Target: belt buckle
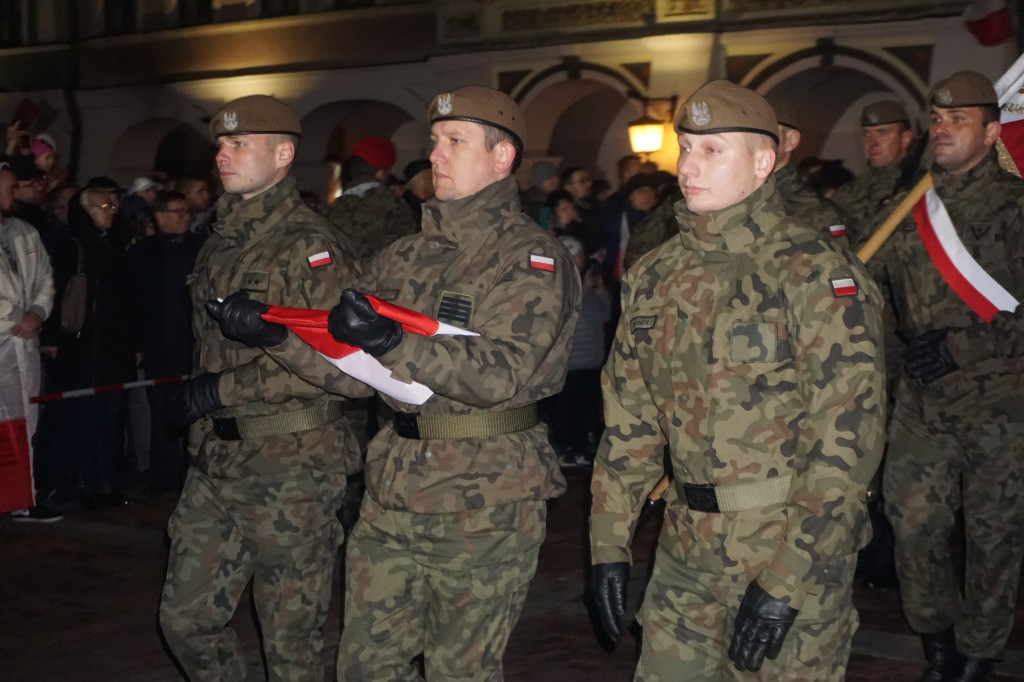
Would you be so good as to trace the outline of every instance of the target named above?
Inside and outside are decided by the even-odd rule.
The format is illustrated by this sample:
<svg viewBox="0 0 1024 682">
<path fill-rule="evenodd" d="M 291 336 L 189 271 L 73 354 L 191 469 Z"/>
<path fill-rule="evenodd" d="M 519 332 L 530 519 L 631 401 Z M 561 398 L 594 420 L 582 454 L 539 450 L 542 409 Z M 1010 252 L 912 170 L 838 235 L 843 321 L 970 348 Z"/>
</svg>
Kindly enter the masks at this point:
<svg viewBox="0 0 1024 682">
<path fill-rule="evenodd" d="M 236 419 L 232 418 L 218 418 L 213 420 L 213 432 L 222 440 L 241 440 Z"/>
<path fill-rule="evenodd" d="M 393 417 L 394 427 L 397 434 L 401 437 L 409 439 L 421 440 L 418 424 L 418 414 L 414 413 L 399 412 L 395 412 Z"/>
<path fill-rule="evenodd" d="M 683 487 L 687 501 L 687 505 L 690 509 L 706 513 L 720 513 L 720 509 L 718 503 L 714 484 L 694 484 L 684 483 Z"/>
</svg>

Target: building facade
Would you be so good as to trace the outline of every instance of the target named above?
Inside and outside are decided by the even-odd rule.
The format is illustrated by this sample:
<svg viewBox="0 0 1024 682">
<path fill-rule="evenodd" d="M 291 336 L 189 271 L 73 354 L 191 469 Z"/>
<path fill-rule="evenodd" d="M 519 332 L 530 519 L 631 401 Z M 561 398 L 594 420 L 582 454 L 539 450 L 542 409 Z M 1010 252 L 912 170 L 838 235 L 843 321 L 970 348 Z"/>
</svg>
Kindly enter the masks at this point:
<svg viewBox="0 0 1024 682">
<path fill-rule="evenodd" d="M 30 102 L 37 131 L 50 133 L 78 182 L 103 173 L 125 183 L 142 173 L 212 174 L 208 117 L 230 98 L 253 93 L 273 94 L 289 102 L 301 115 L 305 132 L 295 171 L 302 187 L 325 195 L 338 162 L 355 140 L 368 135 L 389 136 L 400 150 L 397 166 L 430 153 L 425 108 L 435 93 L 472 83 L 502 88 L 522 105 L 528 122 L 526 157 L 591 168 L 614 182 L 614 161 L 630 152 L 627 124 L 645 113 L 669 121 L 673 99 L 680 102 L 709 78 L 727 78 L 767 94 L 780 94 L 792 100 L 806 120 L 800 154 L 842 159 L 860 171 L 859 111 L 868 101 L 893 96 L 922 117 L 929 83 L 967 67 L 997 78 L 1018 56 L 1013 40 L 985 48 L 964 27 L 965 0 L 546 0 L 0 0 L 0 120 L 9 121 Z M 668 123 L 664 145 L 649 157 L 661 167 L 673 171 L 677 149 Z"/>
</svg>

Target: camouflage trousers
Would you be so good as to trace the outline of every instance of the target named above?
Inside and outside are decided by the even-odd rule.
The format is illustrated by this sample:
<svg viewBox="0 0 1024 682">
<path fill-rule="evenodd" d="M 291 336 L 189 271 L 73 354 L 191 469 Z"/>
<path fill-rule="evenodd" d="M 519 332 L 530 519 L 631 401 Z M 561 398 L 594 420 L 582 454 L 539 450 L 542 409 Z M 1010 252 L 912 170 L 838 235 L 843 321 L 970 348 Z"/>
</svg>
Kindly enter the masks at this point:
<svg viewBox="0 0 1024 682">
<path fill-rule="evenodd" d="M 447 514 L 419 514 L 381 509 L 367 494 L 360 518 L 347 544 L 344 625 L 338 651 L 338 680 L 356 682 L 412 682 L 422 679 L 413 659 L 423 652 L 426 678 L 429 682 L 502 681 L 502 659 L 509 636 L 519 618 L 537 563 L 539 548 L 545 535 L 546 503 L 530 501 Z"/>
<path fill-rule="evenodd" d="M 959 651 L 978 658 L 1000 659 L 1013 624 L 1024 543 L 1024 506 L 1021 502 L 1024 486 L 1024 424 L 928 423 L 899 403 L 893 419 L 884 480 L 885 511 L 895 531 L 897 572 L 904 612 L 912 628 L 919 633 L 935 633 L 954 625 Z M 962 595 L 949 541 L 954 531 L 957 510 L 962 507 L 965 524 L 965 554 L 964 587 Z"/>
<path fill-rule="evenodd" d="M 821 682 L 843 681 L 853 635 L 859 623 L 852 601 L 852 583 L 855 555 L 842 563 L 836 586 L 817 596 L 808 596 L 785 640 L 780 655 L 774 660 L 766 659 L 758 672 L 739 672 L 728 658 L 728 652 L 741 599 L 751 578 L 745 574 L 732 575 L 716 574 L 694 570 L 669 552 L 659 550 L 638 619 L 643 627 L 642 649 L 634 682 L 726 681 Z"/>
<path fill-rule="evenodd" d="M 252 592 L 263 640 L 269 681 L 318 681 L 324 679 L 325 663 L 322 629 L 328 613 L 335 561 L 342 536 L 335 512 L 344 491 L 345 476 L 306 470 L 285 474 L 228 480 L 214 479 L 192 469 L 168 526 L 171 546 L 159 617 L 167 644 L 192 682 L 233 682 L 247 679 L 247 664 L 231 622 L 244 589 L 252 580 Z"/>
</svg>

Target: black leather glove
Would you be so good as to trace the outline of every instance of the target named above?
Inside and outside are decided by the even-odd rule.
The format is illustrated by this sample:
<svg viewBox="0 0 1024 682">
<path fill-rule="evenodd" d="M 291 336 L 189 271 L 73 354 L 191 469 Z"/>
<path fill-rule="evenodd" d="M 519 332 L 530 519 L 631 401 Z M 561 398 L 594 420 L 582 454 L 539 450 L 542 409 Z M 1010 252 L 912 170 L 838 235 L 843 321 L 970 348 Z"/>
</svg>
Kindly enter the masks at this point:
<svg viewBox="0 0 1024 682">
<path fill-rule="evenodd" d="M 328 318 L 328 330 L 337 341 L 358 347 L 375 357 L 380 357 L 399 345 L 404 334 L 399 323 L 377 313 L 364 295 L 353 289 L 346 289 L 342 294 L 340 302 L 330 312 Z"/>
<path fill-rule="evenodd" d="M 765 657 L 773 660 L 779 655 L 785 638 L 799 611 L 786 605 L 780 600 L 773 597 L 753 581 L 748 586 L 741 602 L 739 611 L 735 621 L 735 629 L 727 654 L 739 671 L 758 671 L 761 667 Z"/>
<path fill-rule="evenodd" d="M 621 638 L 621 622 L 624 615 L 627 597 L 627 586 L 629 581 L 630 567 L 626 561 L 593 565 L 590 573 L 589 588 L 596 610 L 601 630 L 613 644 Z"/>
<path fill-rule="evenodd" d="M 222 301 L 210 300 L 206 301 L 206 308 L 211 317 L 218 322 L 225 337 L 253 347 L 272 347 L 284 342 L 288 334 L 288 330 L 283 324 L 267 322 L 260 316 L 270 308 L 267 304 L 249 298 L 246 292 L 235 292 Z"/>
<path fill-rule="evenodd" d="M 181 431 L 200 418 L 223 407 L 218 390 L 219 373 L 207 372 L 183 383 L 181 387 L 168 401 L 161 409 L 161 417 L 167 429 L 173 432 Z"/>
<path fill-rule="evenodd" d="M 906 351 L 904 357 L 904 366 L 906 373 L 909 378 L 922 384 L 929 384 L 960 368 L 952 356 L 947 341 L 948 329 L 934 329 L 922 333 L 910 346 Z"/>
</svg>

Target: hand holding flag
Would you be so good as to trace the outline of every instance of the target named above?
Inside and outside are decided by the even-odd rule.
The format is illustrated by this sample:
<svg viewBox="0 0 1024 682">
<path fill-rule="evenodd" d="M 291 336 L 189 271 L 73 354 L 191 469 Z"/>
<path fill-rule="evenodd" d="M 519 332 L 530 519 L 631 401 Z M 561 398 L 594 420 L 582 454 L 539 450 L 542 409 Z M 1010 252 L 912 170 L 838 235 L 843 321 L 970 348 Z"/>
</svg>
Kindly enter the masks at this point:
<svg viewBox="0 0 1024 682">
<path fill-rule="evenodd" d="M 434 393 L 430 388 L 417 382 L 406 383 L 393 378 L 390 370 L 385 367 L 374 357 L 357 346 L 337 341 L 328 330 L 329 311 L 270 306 L 262 316 L 265 321 L 283 324 L 334 366 L 346 374 L 402 402 L 414 405 L 422 405 Z M 402 331 L 426 336 L 453 335 L 478 336 L 475 332 L 465 330 L 440 322 L 420 313 L 386 302 L 373 296 L 359 294 L 369 303 L 375 313 L 398 323 Z"/>
</svg>

